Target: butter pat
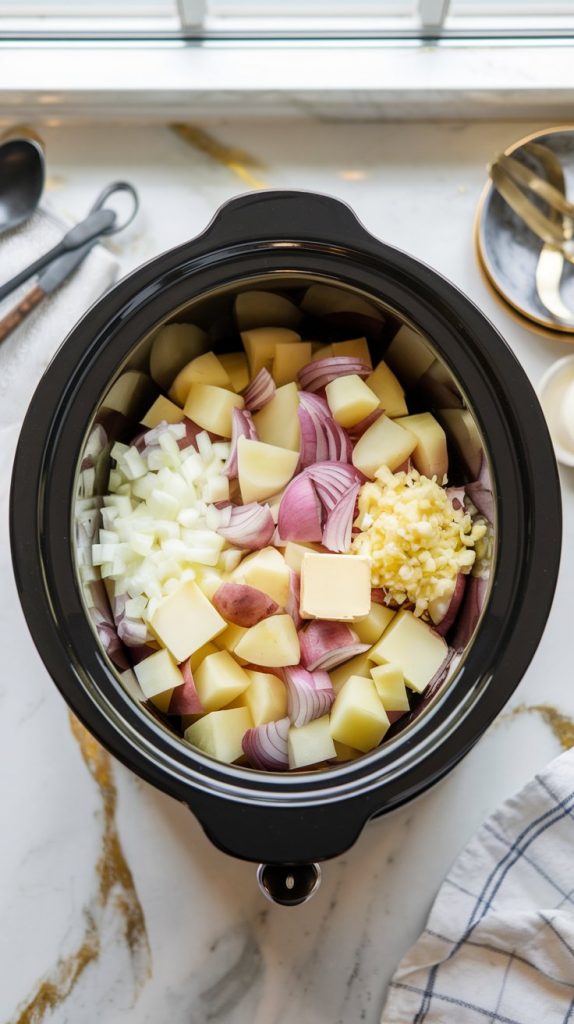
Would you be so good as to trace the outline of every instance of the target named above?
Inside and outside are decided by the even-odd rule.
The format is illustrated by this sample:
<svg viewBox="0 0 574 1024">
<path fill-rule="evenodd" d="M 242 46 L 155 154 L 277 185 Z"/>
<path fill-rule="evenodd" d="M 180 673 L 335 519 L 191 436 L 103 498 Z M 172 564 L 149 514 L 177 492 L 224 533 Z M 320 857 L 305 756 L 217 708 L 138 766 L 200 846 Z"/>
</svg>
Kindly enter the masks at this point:
<svg viewBox="0 0 574 1024">
<path fill-rule="evenodd" d="M 150 628 L 162 645 L 168 649 L 179 664 L 227 628 L 227 624 L 194 581 L 189 581 L 163 599 L 149 622 Z"/>
<path fill-rule="evenodd" d="M 318 618 L 328 620 L 354 621 L 369 614 L 371 603 L 370 558 L 343 554 L 322 554 L 308 553 L 303 556 L 301 567 L 301 590 L 300 613 L 303 618 Z"/>
</svg>

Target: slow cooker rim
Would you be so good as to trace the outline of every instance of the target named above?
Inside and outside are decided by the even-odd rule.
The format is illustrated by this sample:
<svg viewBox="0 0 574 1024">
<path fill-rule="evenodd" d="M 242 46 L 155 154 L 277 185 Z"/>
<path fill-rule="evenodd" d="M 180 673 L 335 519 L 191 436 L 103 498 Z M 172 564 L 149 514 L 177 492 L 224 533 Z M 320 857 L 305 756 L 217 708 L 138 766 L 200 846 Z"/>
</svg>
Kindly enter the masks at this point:
<svg viewBox="0 0 574 1024">
<path fill-rule="evenodd" d="M 161 268 L 163 268 L 160 277 L 164 288 L 171 272 L 176 272 L 180 284 L 182 267 L 180 257 L 184 252 L 192 256 L 197 240 L 187 244 L 172 252 L 159 257 L 143 268 L 137 271 L 127 279 L 119 283 L 114 291 L 107 296 L 105 302 L 111 307 L 104 315 L 102 301 L 87 315 L 92 317 L 93 327 L 90 331 L 93 340 L 95 325 L 95 314 L 99 307 L 101 326 L 110 325 L 113 305 L 115 318 L 127 314 L 129 310 L 133 311 L 138 295 L 142 296 L 142 291 L 145 287 L 144 273 L 149 283 L 158 282 L 157 278 Z M 456 304 L 462 304 L 466 313 L 473 308 L 480 318 L 482 327 L 490 331 L 491 335 L 504 345 L 500 336 L 481 313 L 455 287 L 415 259 L 392 249 L 379 242 L 375 242 L 378 250 L 377 257 L 381 262 L 385 258 L 390 266 L 393 256 L 397 266 L 407 260 L 411 270 L 426 274 L 428 284 L 428 275 L 435 291 L 446 292 L 442 297 L 443 302 L 456 299 Z M 22 573 L 22 554 L 18 540 L 18 526 L 19 510 L 21 506 L 18 497 L 20 483 L 15 469 L 15 482 L 12 503 L 12 531 L 16 565 L 21 590 L 26 589 L 26 578 L 31 576 L 29 564 Z M 326 773 L 315 773 L 311 776 L 298 777 L 289 775 L 290 785 L 294 780 L 302 779 L 304 788 L 312 789 L 314 799 L 325 799 L 325 794 L 321 794 L 315 784 L 318 780 L 324 781 L 331 780 L 330 790 L 341 781 L 345 782 L 345 777 L 354 774 L 353 769 L 334 769 Z M 80 717 L 84 719 L 90 728 L 94 729 L 93 711 L 83 706 L 83 702 L 79 698 L 81 691 L 74 695 L 69 693 L 69 687 L 60 687 L 69 703 L 72 703 Z M 380 769 L 373 764 L 372 773 L 369 767 L 370 762 L 368 758 L 359 761 L 360 771 L 355 771 L 360 781 L 367 775 L 374 778 L 377 787 L 384 785 L 389 780 L 380 777 Z M 81 347 L 81 336 L 87 321 L 85 317 L 69 336 L 67 344 L 67 351 L 71 362 L 72 351 L 74 348 L 74 362 L 76 357 L 75 346 Z M 18 453 L 17 461 L 25 459 L 24 451 L 30 451 L 30 435 L 31 425 L 29 421 L 30 413 L 26 422 L 28 426 L 23 429 L 21 444 Z M 122 752 L 117 747 L 114 735 L 102 735 L 102 733 L 109 733 L 109 728 L 104 730 L 96 728 L 95 730 L 105 744 L 114 748 L 113 752 L 118 756 L 122 757 Z M 168 784 L 168 780 L 158 782 L 157 771 L 153 771 L 151 781 L 172 792 L 172 786 Z M 484 728 L 486 722 L 482 721 L 479 727 L 472 730 L 476 735 L 467 737 L 467 745 L 471 745 Z M 44 390 L 46 386 L 46 380 L 53 375 L 55 363 L 59 360 L 63 361 L 66 355 L 66 351 L 61 351 L 50 369 L 44 382 Z M 27 616 L 33 635 L 38 629 L 38 624 L 34 624 L 34 616 L 28 606 Z M 123 751 L 125 760 L 133 767 L 133 749 L 128 751 Z M 260 257 L 264 250 L 269 248 L 272 253 L 275 247 L 263 241 L 258 254 Z M 342 250 L 349 256 L 356 257 L 357 251 L 343 245 Z M 549 607 L 553 585 L 552 581 L 547 589 L 546 603 Z M 277 786 L 277 779 L 264 776 L 270 783 L 272 789 Z M 466 745 L 457 750 L 456 759 L 464 755 Z M 296 800 L 302 795 L 298 789 L 297 793 L 288 794 L 289 798 Z M 256 793 L 250 791 L 250 798 L 255 799 L 263 795 L 260 791 Z M 236 281 L 245 279 L 243 274 L 239 275 L 232 275 Z M 25 593 L 23 593 L 23 603 L 26 611 L 28 601 Z M 256 245 L 253 240 L 249 245 L 251 252 L 255 251 Z M 362 285 L 355 282 L 352 284 L 369 294 Z M 333 257 L 333 244 L 329 243 L 329 256 Z M 428 715 L 424 716 L 425 721 L 434 716 L 433 712 L 428 712 Z M 253 783 L 254 773 L 249 772 L 249 781 Z M 533 649 L 528 656 L 527 661 L 531 657 L 538 641 L 538 637 Z M 234 259 L 236 254 L 229 252 L 228 259 Z M 238 798 L 244 799 L 246 794 L 243 790 Z M 495 708 L 487 719 L 495 714 L 499 708 Z M 436 345 L 444 359 L 446 354 L 440 350 L 440 346 Z M 373 253 L 366 252 L 367 257 L 372 259 Z M 239 769 L 232 769 L 235 775 L 239 774 Z M 557 485 L 556 480 L 554 480 L 554 490 L 556 493 Z M 272 792 L 273 799 L 277 798 L 277 792 Z M 481 702 L 476 702 L 473 711 L 477 711 L 477 705 Z M 546 505 L 550 507 L 552 503 L 547 500 Z M 109 727 L 109 719 L 103 719 Z M 232 798 L 231 794 L 226 792 L 225 796 Z M 277 238 L 276 243 L 281 245 L 281 240 Z M 269 790 L 270 786 L 264 786 L 264 790 Z M 293 239 L 285 239 L 291 244 Z M 544 427 L 540 437 L 544 437 Z M 137 769 L 142 774 L 141 765 Z M 308 244 L 305 255 L 308 255 Z M 557 567 L 557 556 L 554 561 Z M 302 243 L 305 249 L 305 239 Z M 307 785 L 311 779 L 311 786 Z M 242 778 L 243 783 L 248 781 Z M 364 249 L 361 254 L 365 255 Z M 550 576 L 554 575 L 551 570 Z M 375 779 L 376 772 L 379 773 Z M 41 385 L 39 390 L 43 390 Z"/>
</svg>

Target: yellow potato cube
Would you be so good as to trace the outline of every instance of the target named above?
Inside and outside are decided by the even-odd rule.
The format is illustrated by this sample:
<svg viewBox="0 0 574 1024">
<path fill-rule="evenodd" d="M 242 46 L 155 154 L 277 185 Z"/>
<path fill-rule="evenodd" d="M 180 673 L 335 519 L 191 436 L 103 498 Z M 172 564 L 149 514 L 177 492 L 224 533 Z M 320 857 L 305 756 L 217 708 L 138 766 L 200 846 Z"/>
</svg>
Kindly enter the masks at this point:
<svg viewBox="0 0 574 1024">
<path fill-rule="evenodd" d="M 444 424 L 448 432 L 450 440 L 453 441 L 468 468 L 472 480 L 478 477 L 482 463 L 483 453 L 483 445 L 477 425 L 471 412 L 466 409 L 443 409 L 440 413 L 441 420 Z"/>
<path fill-rule="evenodd" d="M 229 377 L 233 388 L 238 393 L 244 390 L 249 385 L 249 371 L 247 358 L 244 352 L 233 352 L 219 355 L 219 360 Z"/>
<path fill-rule="evenodd" d="M 242 742 L 243 736 L 252 726 L 251 718 L 247 708 L 238 708 L 214 711 L 202 717 L 185 729 L 184 737 L 186 741 L 208 755 L 221 762 L 233 763 L 243 756 Z"/>
<path fill-rule="evenodd" d="M 415 468 L 422 474 L 430 478 L 436 476 L 438 484 L 442 484 L 448 472 L 448 458 L 446 434 L 443 429 L 431 413 L 425 413 L 402 417 L 394 421 L 412 433 L 417 440 L 417 444 L 411 456 Z"/>
<path fill-rule="evenodd" d="M 258 412 L 254 414 L 253 419 L 259 440 L 267 444 L 294 451 L 299 453 L 300 447 L 300 431 L 298 415 L 299 399 L 298 389 L 296 383 L 287 383 L 282 387 L 278 388 L 273 398 Z"/>
<path fill-rule="evenodd" d="M 169 396 L 173 401 L 182 406 L 186 403 L 191 385 L 197 383 L 219 387 L 224 389 L 231 387 L 231 381 L 225 369 L 218 358 L 213 352 L 209 351 L 193 359 L 183 367 L 173 382 L 169 391 Z"/>
<path fill-rule="evenodd" d="M 298 769 L 332 759 L 337 755 L 329 727 L 329 716 L 325 715 L 298 728 L 291 727 L 288 734 L 288 753 L 290 769 Z"/>
<path fill-rule="evenodd" d="M 167 650 L 161 649 L 138 663 L 133 669 L 144 696 L 148 699 L 154 698 L 180 685 L 183 681 L 182 675 L 175 661 Z"/>
<path fill-rule="evenodd" d="M 211 601 L 215 593 L 218 589 L 222 582 L 222 576 L 214 568 L 212 571 L 199 575 L 196 579 L 197 584 L 205 596 Z"/>
<path fill-rule="evenodd" d="M 375 410 L 380 404 L 377 396 L 364 382 L 358 375 L 353 374 L 336 378 L 326 386 L 326 395 L 328 404 L 335 420 L 343 427 L 348 428 L 358 423 Z"/>
<path fill-rule="evenodd" d="M 366 382 L 369 387 L 377 396 L 386 415 L 391 418 L 407 415 L 408 409 L 404 395 L 404 391 L 398 379 L 386 363 L 382 361 L 377 366 Z"/>
<path fill-rule="evenodd" d="M 192 672 L 195 672 L 201 663 L 208 655 L 216 653 L 221 648 L 213 643 L 209 642 L 201 647 L 190 656 L 189 661 L 189 666 Z M 226 635 L 221 633 L 218 639 L 218 644 L 221 636 Z"/>
<path fill-rule="evenodd" d="M 235 624 L 229 624 L 224 632 L 217 637 L 219 647 L 222 648 L 234 655 L 237 645 L 247 631 L 247 627 L 243 627 Z"/>
<path fill-rule="evenodd" d="M 200 648 L 226 629 L 227 624 L 194 581 L 188 581 L 163 599 L 149 622 L 149 627 L 160 643 L 169 650 L 179 664 Z"/>
<path fill-rule="evenodd" d="M 370 651 L 368 651 L 358 655 L 334 669 L 330 670 L 329 674 L 335 693 L 339 692 L 351 676 L 360 676 L 364 678 L 371 679 L 370 673 L 373 666 L 373 662 L 369 659 Z"/>
<path fill-rule="evenodd" d="M 328 358 L 332 358 L 334 354 L 333 349 L 331 345 L 327 345 L 325 346 L 320 346 L 314 350 L 310 361 L 313 362 L 321 360 Z"/>
<path fill-rule="evenodd" d="M 162 713 L 167 714 L 169 709 L 173 693 L 173 687 L 167 690 L 150 698 L 150 702 Z"/>
<path fill-rule="evenodd" d="M 334 743 L 336 754 L 336 762 L 343 763 L 354 760 L 361 756 L 363 752 L 355 749 L 345 744 L 334 741 Z"/>
<path fill-rule="evenodd" d="M 246 690 L 250 683 L 250 678 L 229 652 L 224 650 L 209 655 L 203 660 L 194 674 L 194 681 L 201 702 L 206 712 L 218 710 L 222 708 Z"/>
<path fill-rule="evenodd" d="M 276 548 L 268 547 L 247 556 L 233 572 L 230 577 L 234 582 L 245 583 L 260 590 L 275 601 L 279 606 L 284 608 L 288 602 L 290 579 L 289 568 L 280 552 Z"/>
<path fill-rule="evenodd" d="M 378 746 L 390 726 L 389 719 L 378 695 L 373 681 L 359 676 L 351 676 L 339 692 L 331 709 L 330 724 L 330 732 L 333 739 L 365 753 Z"/>
<path fill-rule="evenodd" d="M 285 343 L 300 342 L 300 335 L 290 329 L 279 327 L 259 327 L 254 329 L 241 332 L 241 337 L 247 357 L 252 378 L 256 376 L 260 369 L 266 368 L 271 372 L 276 346 Z"/>
<path fill-rule="evenodd" d="M 355 555 L 337 554 L 318 554 L 309 551 L 303 557 L 301 569 L 301 588 L 300 611 L 302 617 L 332 620 L 353 621 L 368 614 L 371 606 L 371 570 L 370 559 Z"/>
<path fill-rule="evenodd" d="M 235 300 L 234 311 L 239 332 L 254 328 L 278 326 L 291 328 L 297 326 L 302 317 L 300 310 L 293 303 L 283 296 L 268 292 L 256 290 L 238 294 Z"/>
<path fill-rule="evenodd" d="M 409 388 L 414 387 L 434 362 L 435 357 L 430 346 L 418 332 L 405 324 L 399 329 L 385 353 L 385 359 L 397 375 L 405 387 Z"/>
<path fill-rule="evenodd" d="M 287 690 L 283 681 L 273 674 L 247 670 L 247 674 L 251 681 L 249 686 L 242 696 L 245 701 L 245 705 L 249 710 L 255 726 L 284 718 L 287 714 Z"/>
<path fill-rule="evenodd" d="M 395 612 L 386 606 L 381 604 L 373 603 L 368 615 L 364 619 L 356 620 L 353 627 L 361 643 L 375 644 L 380 638 L 394 617 Z"/>
<path fill-rule="evenodd" d="M 411 454 L 417 445 L 417 438 L 403 427 L 383 414 L 369 427 L 355 445 L 352 456 L 353 465 L 371 479 L 382 465 L 386 465 L 392 471 L 396 470 Z"/>
<path fill-rule="evenodd" d="M 185 416 L 192 420 L 204 429 L 227 438 L 231 438 L 232 428 L 232 414 L 233 408 L 243 409 L 244 405 L 244 399 L 233 392 L 219 387 L 197 383 L 192 383 L 184 407 Z"/>
<path fill-rule="evenodd" d="M 207 341 L 207 334 L 196 325 L 173 323 L 160 328 L 154 337 L 150 353 L 150 375 L 157 385 L 163 390 L 167 391 L 180 369 L 201 352 L 204 348 Z"/>
<path fill-rule="evenodd" d="M 300 304 L 303 311 L 311 315 L 320 317 L 340 313 L 354 313 L 382 323 L 383 318 L 379 310 L 373 305 L 358 295 L 339 287 L 335 287 L 328 285 L 316 284 L 310 286 L 306 292 Z"/>
<path fill-rule="evenodd" d="M 418 693 L 423 692 L 445 659 L 448 651 L 445 640 L 411 612 L 405 610 L 398 613 L 379 641 L 370 651 L 369 658 L 378 664 L 392 663 L 398 665 L 402 670 L 406 686 Z"/>
<path fill-rule="evenodd" d="M 300 647 L 297 631 L 290 615 L 285 614 L 273 615 L 250 628 L 236 646 L 236 655 L 251 663 L 267 667 L 284 667 L 298 664 L 300 659 Z"/>
<path fill-rule="evenodd" d="M 383 665 L 378 665 L 371 669 L 371 676 L 375 684 L 376 689 L 386 711 L 409 711 L 410 707 L 402 670 L 396 665 L 388 663 Z"/>
<path fill-rule="evenodd" d="M 238 478 L 242 499 L 245 504 L 254 501 L 260 501 L 272 496 L 285 487 L 295 473 L 299 460 L 299 452 L 286 449 L 261 442 L 240 437 L 237 444 Z"/>
<path fill-rule="evenodd" d="M 306 341 L 281 344 L 276 347 L 272 367 L 272 375 L 277 386 L 281 386 L 296 380 L 298 372 L 311 361 L 311 342 Z"/>
<path fill-rule="evenodd" d="M 155 427 L 160 423 L 164 421 L 173 424 L 183 421 L 184 413 L 182 409 L 164 396 L 160 395 L 151 406 L 141 421 L 142 425 L 151 429 Z"/>
<path fill-rule="evenodd" d="M 351 356 L 359 359 L 369 366 L 372 366 L 371 355 L 366 337 L 362 337 L 350 340 L 337 342 L 332 343 L 333 356 Z"/>
</svg>

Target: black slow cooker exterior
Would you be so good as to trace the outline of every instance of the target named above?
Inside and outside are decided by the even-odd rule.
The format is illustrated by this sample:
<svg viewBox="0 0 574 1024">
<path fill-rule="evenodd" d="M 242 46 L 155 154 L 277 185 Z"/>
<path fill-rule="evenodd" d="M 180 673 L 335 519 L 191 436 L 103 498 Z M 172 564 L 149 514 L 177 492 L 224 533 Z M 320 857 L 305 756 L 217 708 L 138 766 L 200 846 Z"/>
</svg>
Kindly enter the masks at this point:
<svg viewBox="0 0 574 1024">
<path fill-rule="evenodd" d="M 549 613 L 559 565 L 561 530 L 560 494 L 554 455 L 540 407 L 523 370 L 495 328 L 463 294 L 427 266 L 370 236 L 346 205 L 322 195 L 271 191 L 240 197 L 224 205 L 201 236 L 156 258 L 121 281 L 92 308 L 72 331 L 42 378 L 23 426 L 14 467 L 11 500 L 11 533 L 14 564 L 22 605 L 34 640 L 50 674 L 74 713 L 115 756 L 152 784 L 189 805 L 214 843 L 227 853 L 249 860 L 295 865 L 337 856 L 356 840 L 367 820 L 412 798 L 449 771 L 474 744 L 514 691 L 537 647 Z M 87 619 L 80 595 L 72 548 L 71 511 L 78 462 L 89 424 L 103 392 L 140 338 L 195 295 L 262 274 L 271 279 L 285 270 L 343 283 L 386 302 L 428 337 L 439 357 L 460 383 L 485 440 L 496 496 L 496 549 L 490 594 L 478 631 L 456 674 L 440 698 L 403 733 L 367 756 L 324 772 L 269 774 L 217 763 L 182 742 L 133 702 L 122 688 Z"/>
</svg>

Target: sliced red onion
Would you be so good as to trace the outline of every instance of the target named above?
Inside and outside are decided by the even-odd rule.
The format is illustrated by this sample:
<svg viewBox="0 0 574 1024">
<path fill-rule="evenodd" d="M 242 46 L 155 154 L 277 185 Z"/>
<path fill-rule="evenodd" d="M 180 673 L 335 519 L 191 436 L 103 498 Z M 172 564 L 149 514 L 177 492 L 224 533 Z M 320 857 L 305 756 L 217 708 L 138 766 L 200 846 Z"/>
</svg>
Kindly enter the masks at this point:
<svg viewBox="0 0 574 1024">
<path fill-rule="evenodd" d="M 301 627 L 303 621 L 300 614 L 300 575 L 290 568 L 289 585 L 289 593 L 286 611 L 291 617 L 297 630 Z"/>
<path fill-rule="evenodd" d="M 318 392 L 333 380 L 341 376 L 356 375 L 363 378 L 368 377 L 372 371 L 370 367 L 358 358 L 349 356 L 336 356 L 310 362 L 299 371 L 297 377 L 300 388 L 305 391 Z"/>
<path fill-rule="evenodd" d="M 489 584 L 489 580 L 478 576 L 468 575 L 466 582 L 465 597 L 459 612 L 452 641 L 452 645 L 455 651 L 462 651 L 470 640 L 478 623 L 484 604 Z"/>
<path fill-rule="evenodd" d="M 95 626 L 98 637 L 103 648 L 110 659 L 117 667 L 124 670 L 130 666 L 123 646 L 118 636 L 114 625 L 98 607 L 94 606 L 90 610 L 90 615 Z"/>
<path fill-rule="evenodd" d="M 149 643 L 142 646 L 130 648 L 130 659 L 134 665 L 138 664 L 154 653 L 159 649 L 158 645 L 153 646 Z"/>
<path fill-rule="evenodd" d="M 81 470 L 94 467 L 98 458 L 101 454 L 107 445 L 107 434 L 101 424 L 95 424 L 92 429 L 85 444 L 81 466 Z"/>
<path fill-rule="evenodd" d="M 360 487 L 360 483 L 356 483 L 342 496 L 328 515 L 322 535 L 322 543 L 329 550 L 334 552 L 345 553 L 349 551 L 351 542 L 351 534 L 356 502 Z"/>
<path fill-rule="evenodd" d="M 252 550 L 256 550 L 264 547 L 270 542 L 275 530 L 272 514 L 268 505 L 262 505 L 256 502 L 252 502 L 246 505 L 231 508 L 229 524 L 218 528 L 217 532 L 235 547 Z"/>
<path fill-rule="evenodd" d="M 321 506 L 311 478 L 304 472 L 294 478 L 287 486 L 281 499 L 278 516 L 278 531 L 282 541 L 294 541 L 309 542 L 320 541 L 322 536 L 322 525 Z"/>
<path fill-rule="evenodd" d="M 352 445 L 345 431 L 335 421 L 325 400 L 317 395 L 305 392 L 301 392 L 299 396 L 300 403 L 298 411 L 301 429 L 301 464 L 305 466 L 325 460 L 345 462 L 349 462 L 352 455 Z M 312 425 L 315 435 L 315 448 L 312 447 L 312 431 L 308 428 L 309 420 Z"/>
<path fill-rule="evenodd" d="M 316 411 L 309 408 L 304 404 L 300 402 L 298 409 L 298 416 L 300 428 L 300 442 L 301 464 L 304 468 L 316 462 L 328 459 L 329 455 L 329 444 L 322 424 L 319 420 Z"/>
<path fill-rule="evenodd" d="M 266 368 L 262 368 L 248 386 L 241 393 L 245 402 L 245 408 L 250 412 L 254 412 L 260 410 L 274 397 L 276 390 L 275 384 L 271 375 Z"/>
<path fill-rule="evenodd" d="M 466 485 L 465 491 L 468 497 L 477 509 L 490 523 L 494 523 L 495 507 L 494 496 L 492 490 L 487 487 L 479 480 Z"/>
<path fill-rule="evenodd" d="M 279 611 L 279 605 L 271 598 L 257 588 L 245 584 L 226 582 L 221 585 L 211 599 L 214 606 L 228 622 L 248 628 Z"/>
<path fill-rule="evenodd" d="M 413 467 L 412 460 L 408 458 L 394 470 L 394 473 L 397 474 L 401 472 L 410 473 Z"/>
<path fill-rule="evenodd" d="M 251 440 L 257 440 L 257 432 L 250 412 L 243 409 L 233 408 L 232 413 L 232 430 L 230 455 L 225 467 L 224 473 L 227 477 L 232 478 L 237 477 L 238 473 L 237 452 L 237 442 L 239 437 L 245 437 Z"/>
<path fill-rule="evenodd" d="M 327 672 L 323 671 L 310 672 L 298 665 L 283 669 L 288 692 L 288 712 L 292 725 L 298 728 L 317 718 L 321 717 L 329 712 L 335 699 L 335 693 Z"/>
<path fill-rule="evenodd" d="M 327 461 L 315 463 L 307 468 L 306 473 L 313 482 L 318 496 L 328 514 L 335 507 L 342 496 L 355 484 L 362 484 L 366 479 L 363 474 L 352 465 L 346 462 Z"/>
<path fill-rule="evenodd" d="M 388 606 L 387 593 L 384 588 L 371 588 L 371 602 L 382 605 Z"/>
<path fill-rule="evenodd" d="M 441 602 L 430 602 L 434 606 L 432 611 L 429 606 L 429 612 L 433 621 L 433 627 L 436 632 L 444 637 L 455 621 L 465 592 L 467 577 L 464 573 L 459 573 L 456 579 L 454 590 L 450 600 L 447 601 L 443 611 L 439 606 Z M 436 612 L 440 612 L 437 620 L 436 616 Z"/>
<path fill-rule="evenodd" d="M 464 501 L 466 493 L 466 489 L 465 486 L 454 486 L 446 488 L 446 492 L 447 496 L 452 505 L 455 510 L 464 509 Z"/>
<path fill-rule="evenodd" d="M 149 638 L 149 634 L 146 624 L 142 621 L 124 616 L 119 623 L 117 627 L 117 633 L 120 640 L 128 647 L 138 647 L 144 645 Z"/>
<path fill-rule="evenodd" d="M 287 716 L 280 720 L 264 724 L 248 730 L 244 735 L 242 741 L 243 750 L 252 767 L 264 770 L 281 770 L 288 767 L 288 752 L 287 739 L 291 722 Z"/>
<path fill-rule="evenodd" d="M 197 692 L 189 662 L 189 658 L 179 666 L 183 679 L 182 684 L 174 688 L 170 701 L 168 712 L 169 715 L 188 715 L 201 714 L 205 711 Z"/>
<path fill-rule="evenodd" d="M 301 653 L 301 663 L 310 673 L 320 669 L 327 671 L 338 666 L 347 660 L 367 650 L 369 645 L 359 644 L 357 636 L 347 624 L 337 621 L 314 620 L 299 633 L 299 637 Z"/>
<path fill-rule="evenodd" d="M 347 428 L 347 432 L 353 444 L 359 440 L 370 426 L 383 414 L 384 409 L 376 409 L 360 421 L 349 428 Z"/>
</svg>

